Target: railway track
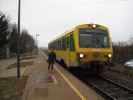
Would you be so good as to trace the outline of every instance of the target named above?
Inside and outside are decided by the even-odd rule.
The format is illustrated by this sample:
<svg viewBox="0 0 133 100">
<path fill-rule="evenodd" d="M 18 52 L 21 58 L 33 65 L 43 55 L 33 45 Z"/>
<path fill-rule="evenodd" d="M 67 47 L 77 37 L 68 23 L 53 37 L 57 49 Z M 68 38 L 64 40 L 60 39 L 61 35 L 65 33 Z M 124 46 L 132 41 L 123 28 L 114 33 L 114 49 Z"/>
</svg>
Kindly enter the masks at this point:
<svg viewBox="0 0 133 100">
<path fill-rule="evenodd" d="M 88 85 L 92 87 L 99 93 L 103 96 L 104 96 L 106 100 L 133 100 L 133 90 L 127 87 L 115 82 L 114 81 L 110 79 L 106 79 L 105 77 L 101 76 L 89 76 L 84 74 L 86 73 L 80 73 L 82 72 L 80 69 L 80 72 L 78 72 L 79 70 L 77 72 L 73 70 L 69 71 L 78 78 Z"/>
</svg>

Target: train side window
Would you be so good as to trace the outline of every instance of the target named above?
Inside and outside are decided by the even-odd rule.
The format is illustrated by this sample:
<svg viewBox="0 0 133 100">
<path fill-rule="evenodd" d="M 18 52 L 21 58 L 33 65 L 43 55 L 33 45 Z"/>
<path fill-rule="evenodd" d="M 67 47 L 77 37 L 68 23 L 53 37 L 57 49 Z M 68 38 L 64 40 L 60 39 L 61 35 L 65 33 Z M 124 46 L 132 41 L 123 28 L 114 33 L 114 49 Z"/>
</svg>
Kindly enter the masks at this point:
<svg viewBox="0 0 133 100">
<path fill-rule="evenodd" d="M 58 39 L 57 45 L 58 47 L 57 47 L 59 51 L 59 40 Z"/>
<path fill-rule="evenodd" d="M 62 51 L 62 38 L 60 41 L 60 48 Z"/>
<path fill-rule="evenodd" d="M 57 45 L 57 40 L 54 45 L 54 46 L 57 50 L 58 43 Z"/>
<path fill-rule="evenodd" d="M 66 38 L 64 37 L 62 41 L 62 49 L 65 50 L 66 48 Z"/>
<path fill-rule="evenodd" d="M 64 45 L 63 41 L 64 39 L 62 37 L 61 44 L 61 50 L 64 50 L 63 43 Z"/>
<path fill-rule="evenodd" d="M 71 35 L 70 38 L 70 51 L 74 51 L 75 50 L 74 43 L 73 35 Z"/>
<path fill-rule="evenodd" d="M 61 40 L 59 40 L 59 50 L 61 50 Z"/>
<path fill-rule="evenodd" d="M 58 51 L 60 47 L 60 43 L 58 39 Z"/>
<path fill-rule="evenodd" d="M 69 35 L 66 39 L 66 47 L 69 48 L 70 48 L 70 39 Z"/>
</svg>

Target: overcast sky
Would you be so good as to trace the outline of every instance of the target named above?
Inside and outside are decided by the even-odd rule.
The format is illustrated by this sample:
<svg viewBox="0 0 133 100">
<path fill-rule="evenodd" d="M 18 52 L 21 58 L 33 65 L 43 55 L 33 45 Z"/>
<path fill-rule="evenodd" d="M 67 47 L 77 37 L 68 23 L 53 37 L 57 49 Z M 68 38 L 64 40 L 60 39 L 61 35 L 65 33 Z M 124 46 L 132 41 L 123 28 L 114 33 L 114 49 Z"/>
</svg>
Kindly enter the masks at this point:
<svg viewBox="0 0 133 100">
<path fill-rule="evenodd" d="M 112 33 L 112 37 L 113 41 L 124 41 L 129 39 L 129 37 L 133 36 L 133 12 L 132 14 L 133 6 L 133 0 L 20 0 L 22 1 L 21 5 L 21 24 L 22 28 L 26 28 L 35 38 L 35 34 L 40 34 L 39 38 L 38 36 L 39 44 L 41 46 L 47 46 L 48 41 L 55 37 L 57 35 L 71 28 L 76 25 L 84 23 L 95 23 L 102 24 L 108 26 L 111 33 Z M 6 14 L 10 17 L 11 22 L 17 22 L 17 4 L 18 0 L 0 0 L 0 11 L 1 11 Z"/>
</svg>

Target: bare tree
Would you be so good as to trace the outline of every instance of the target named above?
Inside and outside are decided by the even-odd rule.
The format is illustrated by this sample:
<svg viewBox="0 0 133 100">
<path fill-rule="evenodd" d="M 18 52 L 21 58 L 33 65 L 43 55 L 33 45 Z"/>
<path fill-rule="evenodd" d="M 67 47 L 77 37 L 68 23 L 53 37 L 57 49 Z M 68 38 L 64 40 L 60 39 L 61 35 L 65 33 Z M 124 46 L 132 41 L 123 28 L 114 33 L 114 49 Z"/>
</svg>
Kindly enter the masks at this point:
<svg viewBox="0 0 133 100">
<path fill-rule="evenodd" d="M 124 42 L 113 43 L 113 53 L 114 51 L 113 56 L 113 61 L 117 63 L 123 63 L 128 60 L 131 59 L 133 59 L 133 37 L 131 37 L 128 41 Z"/>
<path fill-rule="evenodd" d="M 31 35 L 29 34 L 27 30 L 23 30 L 20 37 L 20 49 L 22 53 L 24 52 L 28 52 L 32 51 L 35 47 L 35 41 Z"/>
<path fill-rule="evenodd" d="M 5 57 L 6 53 L 6 45 L 8 42 L 8 38 L 7 38 L 9 34 L 8 29 L 8 27 L 9 21 L 5 15 L 5 13 L 4 15 L 1 11 L 0 14 L 0 55 L 1 57 Z"/>
</svg>

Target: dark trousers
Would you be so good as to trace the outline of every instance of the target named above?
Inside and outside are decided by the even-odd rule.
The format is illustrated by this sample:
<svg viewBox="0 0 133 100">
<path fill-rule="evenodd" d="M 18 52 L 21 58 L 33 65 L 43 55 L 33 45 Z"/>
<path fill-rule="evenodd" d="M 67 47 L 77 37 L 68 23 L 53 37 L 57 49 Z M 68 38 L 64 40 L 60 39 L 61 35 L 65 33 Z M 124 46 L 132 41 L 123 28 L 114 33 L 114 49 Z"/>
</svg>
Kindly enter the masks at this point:
<svg viewBox="0 0 133 100">
<path fill-rule="evenodd" d="M 53 70 L 54 61 L 53 63 L 53 61 L 49 61 L 48 70 Z"/>
</svg>

